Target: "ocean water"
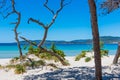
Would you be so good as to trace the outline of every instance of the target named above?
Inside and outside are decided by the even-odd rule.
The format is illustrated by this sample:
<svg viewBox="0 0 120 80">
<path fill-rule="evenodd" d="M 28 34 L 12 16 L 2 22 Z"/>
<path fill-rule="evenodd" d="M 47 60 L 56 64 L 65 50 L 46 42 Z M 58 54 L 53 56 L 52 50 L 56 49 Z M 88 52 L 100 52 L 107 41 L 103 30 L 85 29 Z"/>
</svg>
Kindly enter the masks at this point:
<svg viewBox="0 0 120 80">
<path fill-rule="evenodd" d="M 88 44 L 57 44 L 56 47 L 58 49 L 63 50 L 66 55 L 69 56 L 75 56 L 79 54 L 81 54 L 79 53 L 83 50 L 91 50 L 92 49 L 92 45 Z M 15 44 L 13 45 L 0 45 L 0 58 L 10 58 L 14 57 L 19 56 L 19 54 L 17 46 Z M 117 44 L 105 44 L 104 46 L 104 50 L 105 49 L 109 50 L 109 55 L 114 55 L 116 52 L 117 48 Z M 23 50 L 23 52 L 24 54 L 27 53 L 27 50 Z M 46 45 L 47 48 L 50 48 L 51 45 Z M 23 49 L 23 45 L 22 48 Z"/>
</svg>

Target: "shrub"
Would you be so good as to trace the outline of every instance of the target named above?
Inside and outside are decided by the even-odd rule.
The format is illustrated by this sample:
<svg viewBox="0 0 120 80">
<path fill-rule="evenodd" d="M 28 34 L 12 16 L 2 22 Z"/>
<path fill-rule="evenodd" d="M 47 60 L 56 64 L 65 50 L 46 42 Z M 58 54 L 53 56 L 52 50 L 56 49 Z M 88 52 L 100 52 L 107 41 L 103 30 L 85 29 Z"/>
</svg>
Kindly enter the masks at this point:
<svg viewBox="0 0 120 80">
<path fill-rule="evenodd" d="M 39 53 L 39 58 L 48 60 L 52 60 L 52 55 L 48 53 L 41 53 L 40 55 Z"/>
<path fill-rule="evenodd" d="M 63 58 L 66 56 L 62 50 L 56 50 L 56 53 Z"/>
<path fill-rule="evenodd" d="M 11 62 L 9 63 L 13 63 L 17 62 L 18 59 L 19 61 L 19 57 L 15 57 L 9 61 Z"/>
<path fill-rule="evenodd" d="M 81 57 L 80 53 L 79 55 L 76 56 L 75 61 L 79 61 Z"/>
<path fill-rule="evenodd" d="M 0 65 L 0 70 L 2 67 L 2 65 Z"/>
<path fill-rule="evenodd" d="M 55 53 L 56 53 L 63 58 L 66 56 L 62 50 L 59 50 L 57 49 L 55 44 L 53 42 L 50 49 Z"/>
<path fill-rule="evenodd" d="M 24 66 L 19 64 L 15 66 L 15 71 L 13 71 L 17 74 L 24 74 L 22 73 L 26 72 L 26 70 Z"/>
<path fill-rule="evenodd" d="M 86 56 L 86 52 L 88 51 L 83 51 L 78 55 L 76 56 L 75 61 L 78 61 L 82 58 Z"/>
<path fill-rule="evenodd" d="M 6 65 L 5 67 L 10 69 L 15 68 L 15 65 L 9 64 L 11 65 Z"/>
<path fill-rule="evenodd" d="M 28 49 L 28 53 L 31 54 L 35 53 L 34 52 L 34 48 L 31 44 Z"/>
<path fill-rule="evenodd" d="M 35 61 L 34 64 L 35 67 L 38 67 L 42 65 L 45 65 L 45 62 L 42 60 L 37 60 L 39 61 Z"/>
<path fill-rule="evenodd" d="M 85 62 L 88 62 L 92 59 L 90 57 L 86 57 L 85 60 Z"/>
<path fill-rule="evenodd" d="M 104 56 L 108 56 L 108 52 L 110 51 L 106 50 L 100 50 L 101 56 L 103 57 Z"/>
</svg>

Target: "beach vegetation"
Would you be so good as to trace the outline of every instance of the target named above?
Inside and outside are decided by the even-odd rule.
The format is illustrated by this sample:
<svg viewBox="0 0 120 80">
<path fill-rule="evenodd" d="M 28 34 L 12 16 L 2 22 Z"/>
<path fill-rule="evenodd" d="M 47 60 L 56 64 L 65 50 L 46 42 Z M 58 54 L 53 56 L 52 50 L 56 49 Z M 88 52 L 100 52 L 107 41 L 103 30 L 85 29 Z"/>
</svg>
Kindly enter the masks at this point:
<svg viewBox="0 0 120 80">
<path fill-rule="evenodd" d="M 22 74 L 26 72 L 26 69 L 23 65 L 19 64 L 15 66 L 15 71 L 14 69 L 15 74 Z"/>
<path fill-rule="evenodd" d="M 0 70 L 2 67 L 2 65 L 0 65 Z"/>
<path fill-rule="evenodd" d="M 104 49 L 104 42 L 100 41 L 100 51 L 101 57 L 106 56 L 108 56 L 109 51 Z"/>
<path fill-rule="evenodd" d="M 101 56 L 101 57 L 105 56 L 108 56 L 109 51 L 107 50 L 100 50 Z"/>
<path fill-rule="evenodd" d="M 47 64 L 47 66 L 50 66 L 57 69 L 58 68 L 55 64 L 51 63 Z"/>
<path fill-rule="evenodd" d="M 14 63 L 18 61 L 19 59 L 19 57 L 15 57 L 11 59 L 10 62 L 10 63 Z"/>
<path fill-rule="evenodd" d="M 80 54 L 75 57 L 75 61 L 79 61 L 81 58 L 86 57 L 86 52 L 88 51 L 82 51 Z"/>
<path fill-rule="evenodd" d="M 34 48 L 31 44 L 28 49 L 28 53 L 31 54 L 35 53 L 34 52 Z"/>
<path fill-rule="evenodd" d="M 41 60 L 36 61 L 32 59 L 29 58 L 29 61 L 28 61 L 22 64 L 26 67 L 30 67 L 35 68 L 41 66 L 43 66 L 47 63 L 45 61 Z"/>
<path fill-rule="evenodd" d="M 63 58 L 66 56 L 62 50 L 59 50 L 57 49 L 55 44 L 53 42 L 50 49 L 54 52 L 56 53 Z"/>
<path fill-rule="evenodd" d="M 39 61 L 34 61 L 34 65 L 35 67 L 44 66 L 45 65 L 45 61 L 41 60 L 37 60 Z"/>
<path fill-rule="evenodd" d="M 89 62 L 91 59 L 91 57 L 86 57 L 85 60 L 85 62 Z"/>
<path fill-rule="evenodd" d="M 10 64 L 8 65 L 6 65 L 5 68 L 12 69 L 14 69 L 16 65 Z"/>
</svg>

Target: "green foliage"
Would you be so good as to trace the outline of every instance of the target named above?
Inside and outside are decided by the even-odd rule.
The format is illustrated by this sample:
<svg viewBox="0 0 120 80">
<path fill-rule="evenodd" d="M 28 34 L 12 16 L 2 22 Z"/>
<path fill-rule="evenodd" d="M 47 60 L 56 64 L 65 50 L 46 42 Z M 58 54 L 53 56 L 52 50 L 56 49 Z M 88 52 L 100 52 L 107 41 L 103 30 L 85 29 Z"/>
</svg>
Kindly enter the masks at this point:
<svg viewBox="0 0 120 80">
<path fill-rule="evenodd" d="M 63 58 L 66 56 L 62 50 L 56 50 L 56 53 Z"/>
<path fill-rule="evenodd" d="M 26 44 L 25 46 L 24 44 L 23 49 L 26 50 L 27 48 Z"/>
<path fill-rule="evenodd" d="M 88 62 L 92 59 L 90 57 L 86 57 L 85 60 L 85 62 Z"/>
<path fill-rule="evenodd" d="M 26 72 L 26 70 L 24 66 L 19 64 L 15 66 L 15 71 L 13 71 L 17 74 L 24 74 L 22 73 Z"/>
<path fill-rule="evenodd" d="M 31 54 L 36 54 L 34 55 L 39 56 L 40 50 L 41 52 L 40 48 L 36 48 L 31 45 L 30 45 L 28 49 L 28 53 Z"/>
<path fill-rule="evenodd" d="M 22 64 L 26 67 L 29 66 L 31 66 L 30 62 L 26 62 Z"/>
<path fill-rule="evenodd" d="M 28 49 L 28 53 L 31 54 L 35 53 L 34 52 L 34 48 L 31 44 Z"/>
<path fill-rule="evenodd" d="M 2 65 L 0 65 L 0 70 L 2 67 Z"/>
<path fill-rule="evenodd" d="M 52 55 L 48 53 L 40 53 L 39 56 L 39 58 L 47 60 L 52 60 Z"/>
<path fill-rule="evenodd" d="M 47 60 L 54 60 L 56 62 L 60 61 L 58 59 L 58 58 L 46 52 L 39 54 L 39 58 Z M 51 46 L 50 50 L 51 48 L 51 52 L 52 51 L 57 54 L 61 57 L 63 57 L 61 58 L 65 59 L 64 56 L 65 58 L 65 55 L 63 51 L 62 50 L 58 50 L 55 45 L 54 42 Z"/>
<path fill-rule="evenodd" d="M 56 52 L 57 49 L 56 48 L 55 44 L 53 42 L 50 49 L 54 52 Z"/>
<path fill-rule="evenodd" d="M 110 51 L 106 50 L 100 50 L 101 56 L 103 57 L 104 56 L 108 56 L 108 52 Z"/>
<path fill-rule="evenodd" d="M 10 65 L 6 65 L 5 67 L 10 69 L 15 68 L 15 65 L 11 64 Z"/>
<path fill-rule="evenodd" d="M 19 59 L 19 57 L 15 57 L 9 61 L 11 62 L 9 63 L 14 63 L 18 61 Z"/>
<path fill-rule="evenodd" d="M 78 55 L 76 56 L 75 61 L 78 61 L 82 58 L 86 56 L 86 52 L 88 51 L 83 51 Z"/>
<path fill-rule="evenodd" d="M 55 44 L 53 42 L 50 49 L 54 52 L 56 53 L 63 58 L 66 56 L 62 50 L 59 50 L 57 49 Z"/>
<path fill-rule="evenodd" d="M 45 62 L 42 60 L 37 60 L 39 61 L 34 61 L 34 66 L 37 67 L 42 66 L 40 65 L 45 65 Z"/>
<path fill-rule="evenodd" d="M 104 48 L 103 50 L 104 44 L 101 40 L 100 43 L 100 49 L 101 57 L 106 56 L 108 56 L 108 52 L 110 52 L 108 50 L 104 50 Z"/>
</svg>

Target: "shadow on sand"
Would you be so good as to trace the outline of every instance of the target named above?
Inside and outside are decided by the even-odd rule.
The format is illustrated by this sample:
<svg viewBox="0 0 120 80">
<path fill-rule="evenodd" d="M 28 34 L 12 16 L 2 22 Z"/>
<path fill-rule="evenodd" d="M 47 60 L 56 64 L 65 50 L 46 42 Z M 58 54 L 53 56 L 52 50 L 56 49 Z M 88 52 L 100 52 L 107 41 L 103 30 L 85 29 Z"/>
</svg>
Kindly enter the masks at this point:
<svg viewBox="0 0 120 80">
<path fill-rule="evenodd" d="M 94 67 L 72 67 L 74 68 L 59 69 L 55 71 L 51 72 L 49 72 L 42 74 L 32 75 L 24 76 L 24 80 L 95 80 L 95 71 Z M 120 80 L 120 69 L 118 73 L 114 70 L 111 72 L 110 73 L 106 72 L 107 69 L 111 70 L 110 67 L 103 67 L 102 70 L 103 68 L 102 77 L 103 75 L 103 80 Z M 116 69 L 118 72 L 117 68 Z"/>
</svg>

